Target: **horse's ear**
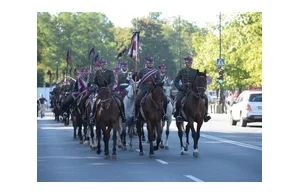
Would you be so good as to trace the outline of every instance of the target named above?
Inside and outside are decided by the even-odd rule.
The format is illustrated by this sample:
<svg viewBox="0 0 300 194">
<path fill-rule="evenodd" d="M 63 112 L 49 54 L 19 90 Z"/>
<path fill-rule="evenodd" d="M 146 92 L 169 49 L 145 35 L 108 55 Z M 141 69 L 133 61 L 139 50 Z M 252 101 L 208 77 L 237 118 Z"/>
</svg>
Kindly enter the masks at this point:
<svg viewBox="0 0 300 194">
<path fill-rule="evenodd" d="M 204 72 L 205 76 L 207 72 L 205 68 Z"/>
</svg>

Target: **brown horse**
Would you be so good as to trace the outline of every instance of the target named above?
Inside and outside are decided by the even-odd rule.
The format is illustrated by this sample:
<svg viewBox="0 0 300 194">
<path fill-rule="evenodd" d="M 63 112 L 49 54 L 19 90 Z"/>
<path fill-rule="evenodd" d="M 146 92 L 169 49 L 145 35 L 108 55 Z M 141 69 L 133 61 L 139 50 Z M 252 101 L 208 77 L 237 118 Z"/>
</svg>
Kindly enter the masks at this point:
<svg viewBox="0 0 300 194">
<path fill-rule="evenodd" d="M 181 151 L 181 155 L 182 155 L 188 150 L 189 140 L 189 132 L 191 128 L 192 130 L 192 137 L 194 141 L 193 149 L 194 147 L 193 156 L 197 158 L 199 154 L 198 149 L 198 141 L 200 137 L 200 130 L 204 120 L 205 110 L 205 104 L 203 99 L 201 98 L 204 96 L 206 89 L 207 84 L 206 75 L 206 71 L 202 72 L 197 71 L 197 74 L 192 84 L 192 88 L 182 100 L 181 103 L 183 104 L 181 109 L 181 113 L 183 116 L 184 121 L 188 122 L 186 126 L 186 146 L 183 146 L 182 138 L 183 134 L 183 122 L 176 122 L 176 123 L 178 130 L 178 134 L 180 141 Z M 197 130 L 195 130 L 194 126 L 194 122 L 198 123 L 197 124 Z"/>
<path fill-rule="evenodd" d="M 112 92 L 108 86 L 107 88 L 107 83 L 105 87 L 103 87 L 99 88 L 99 98 L 96 103 L 96 114 L 95 116 L 96 120 L 95 126 L 96 124 L 97 142 L 97 154 L 101 154 L 101 146 L 100 142 L 101 138 L 101 131 L 103 134 L 104 150 L 105 158 L 107 159 L 110 157 L 109 152 L 109 141 L 110 137 L 111 129 L 113 129 L 113 141 L 112 158 L 115 159 L 117 158 L 116 148 L 117 142 L 117 134 L 120 135 L 121 127 L 121 121 L 119 105 L 117 104 L 120 104 L 119 100 L 115 97 L 113 96 Z"/>
<path fill-rule="evenodd" d="M 139 117 L 136 123 L 137 131 L 139 138 L 139 147 L 140 151 L 139 154 L 142 155 L 144 154 L 143 149 L 142 143 L 143 129 L 143 125 L 145 121 L 147 125 L 148 137 L 148 138 L 150 146 L 149 156 L 154 158 L 154 151 L 155 151 L 159 149 L 159 145 L 161 141 L 162 126 L 163 108 L 164 97 L 163 88 L 163 83 L 159 84 L 153 83 L 153 87 L 146 95 L 141 101 L 140 112 Z M 156 138 L 156 146 L 153 146 L 153 142 Z"/>
</svg>

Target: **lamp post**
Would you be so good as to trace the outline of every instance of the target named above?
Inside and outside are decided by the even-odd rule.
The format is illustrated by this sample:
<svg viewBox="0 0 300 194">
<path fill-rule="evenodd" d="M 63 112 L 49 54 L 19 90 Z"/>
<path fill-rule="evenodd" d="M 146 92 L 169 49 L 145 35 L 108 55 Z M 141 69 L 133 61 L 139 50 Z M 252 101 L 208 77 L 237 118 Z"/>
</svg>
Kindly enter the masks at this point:
<svg viewBox="0 0 300 194">
<path fill-rule="evenodd" d="M 219 97 L 220 98 L 219 103 L 220 101 L 219 105 L 222 101 L 223 95 L 223 89 L 222 85 L 224 82 L 223 83 L 224 76 L 223 78 L 224 70 L 223 71 L 222 66 L 220 66 L 218 71 L 219 75 L 218 79 L 219 87 L 220 94 Z M 222 58 L 221 53 L 222 55 L 221 49 L 222 45 L 221 32 L 221 13 L 220 11 L 219 18 L 219 58 L 220 60 Z"/>
</svg>

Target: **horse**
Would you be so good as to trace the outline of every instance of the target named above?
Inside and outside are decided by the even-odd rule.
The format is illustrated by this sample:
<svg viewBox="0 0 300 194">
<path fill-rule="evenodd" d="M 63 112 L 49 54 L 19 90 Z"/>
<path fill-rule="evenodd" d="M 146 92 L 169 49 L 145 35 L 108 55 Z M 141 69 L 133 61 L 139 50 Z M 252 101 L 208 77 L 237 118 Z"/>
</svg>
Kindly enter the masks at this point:
<svg viewBox="0 0 300 194">
<path fill-rule="evenodd" d="M 172 86 L 170 85 L 163 85 L 164 93 L 166 96 L 168 100 L 167 110 L 166 114 L 168 118 L 169 119 L 165 122 L 164 120 L 162 123 L 162 132 L 164 127 L 166 124 L 166 130 L 165 132 L 166 136 L 165 140 L 165 144 L 164 144 L 162 139 L 161 144 L 161 148 L 169 149 L 168 140 L 170 124 L 171 124 L 172 120 L 173 106 L 174 98 L 171 94 L 171 90 Z"/>
<path fill-rule="evenodd" d="M 81 144 L 88 139 L 87 138 L 87 132 L 88 124 L 87 122 L 83 117 L 85 113 L 85 103 L 88 97 L 88 95 L 84 94 L 82 94 L 76 98 L 74 103 L 76 103 L 75 106 L 74 111 L 74 115 L 71 116 L 74 130 L 73 137 L 75 140 L 76 138 L 76 131 L 78 128 L 78 136 Z M 82 128 L 83 126 L 83 131 L 84 133 L 82 135 Z"/>
<path fill-rule="evenodd" d="M 140 112 L 136 125 L 139 138 L 139 154 L 142 155 L 144 154 L 143 149 L 142 143 L 143 127 L 144 122 L 146 122 L 147 126 L 148 135 L 148 139 L 150 146 L 149 150 L 149 154 L 150 158 L 154 158 L 154 151 L 158 150 L 159 149 L 159 145 L 161 141 L 162 125 L 162 118 L 164 113 L 163 106 L 164 101 L 163 86 L 163 82 L 161 83 L 156 83 L 152 82 L 153 86 L 148 92 L 142 99 L 141 101 Z M 153 146 L 153 142 L 156 138 L 156 146 Z"/>
<path fill-rule="evenodd" d="M 200 137 L 200 130 L 202 126 L 204 120 L 205 110 L 205 105 L 203 97 L 205 93 L 207 85 L 206 70 L 203 72 L 199 72 L 197 69 L 197 73 L 193 82 L 191 89 L 181 101 L 182 107 L 180 112 L 183 117 L 183 121 L 187 122 L 185 133 L 186 133 L 186 146 L 183 146 L 182 138 L 183 134 L 183 122 L 175 122 L 178 129 L 178 136 L 180 140 L 181 152 L 183 156 L 188 149 L 189 141 L 189 134 L 190 128 L 192 131 L 192 137 L 194 142 L 193 149 L 194 147 L 193 154 L 194 158 L 199 156 L 198 147 L 198 141 Z M 197 124 L 197 131 L 194 127 L 194 122 L 198 123 Z"/>
<path fill-rule="evenodd" d="M 125 113 L 126 120 L 126 124 L 123 128 L 121 135 L 121 139 L 122 139 L 124 145 L 126 145 L 126 135 L 127 133 L 128 133 L 130 140 L 129 147 L 130 145 L 129 151 L 133 151 L 132 138 L 133 140 L 134 130 L 134 126 L 135 128 L 134 121 L 134 112 L 135 104 L 134 106 L 135 100 L 134 101 L 135 96 L 134 85 L 133 87 L 134 82 L 135 81 L 131 80 L 130 85 L 125 89 L 126 91 L 126 95 L 125 95 L 123 100 Z M 128 130 L 126 134 L 126 128 L 127 126 Z"/>
<path fill-rule="evenodd" d="M 117 141 L 117 134 L 120 135 L 120 133 L 122 125 L 122 121 L 120 116 L 119 101 L 120 100 L 115 97 L 114 97 L 112 92 L 105 81 L 105 85 L 104 87 L 100 87 L 98 91 L 99 97 L 99 98 L 96 103 L 96 115 L 95 115 L 97 139 L 97 154 L 101 154 L 101 146 L 100 142 L 101 138 L 101 132 L 103 133 L 104 149 L 105 160 L 106 158 L 107 160 L 110 156 L 109 151 L 109 141 L 110 137 L 111 129 L 113 129 L 113 140 L 112 159 L 116 159 L 117 157 L 116 149 Z M 124 149 L 124 144 L 123 147 Z"/>
</svg>

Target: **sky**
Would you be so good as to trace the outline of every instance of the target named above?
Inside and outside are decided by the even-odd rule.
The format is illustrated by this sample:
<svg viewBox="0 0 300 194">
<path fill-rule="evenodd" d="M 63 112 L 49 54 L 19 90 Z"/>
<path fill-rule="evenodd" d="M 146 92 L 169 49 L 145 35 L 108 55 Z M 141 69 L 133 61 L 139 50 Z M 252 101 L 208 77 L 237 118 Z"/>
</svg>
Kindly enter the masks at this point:
<svg viewBox="0 0 300 194">
<path fill-rule="evenodd" d="M 193 23 L 193 22 L 200 27 L 204 27 L 206 22 L 211 22 L 216 23 L 219 21 L 218 17 L 220 12 L 215 11 L 211 12 L 210 11 L 206 12 L 198 12 L 200 13 L 189 12 L 169 10 L 163 10 L 161 15 L 159 18 L 161 19 L 173 17 L 177 17 L 180 15 L 181 19 L 183 19 Z M 115 26 L 126 27 L 131 27 L 131 21 L 133 18 L 147 16 L 150 11 L 142 10 L 135 12 L 128 12 L 120 17 L 120 15 L 117 10 L 111 9 L 107 10 L 104 10 L 100 12 L 104 14 L 109 18 L 109 19 Z M 152 11 L 155 12 L 157 11 Z"/>
</svg>

